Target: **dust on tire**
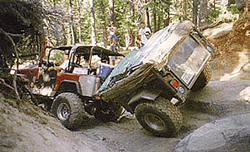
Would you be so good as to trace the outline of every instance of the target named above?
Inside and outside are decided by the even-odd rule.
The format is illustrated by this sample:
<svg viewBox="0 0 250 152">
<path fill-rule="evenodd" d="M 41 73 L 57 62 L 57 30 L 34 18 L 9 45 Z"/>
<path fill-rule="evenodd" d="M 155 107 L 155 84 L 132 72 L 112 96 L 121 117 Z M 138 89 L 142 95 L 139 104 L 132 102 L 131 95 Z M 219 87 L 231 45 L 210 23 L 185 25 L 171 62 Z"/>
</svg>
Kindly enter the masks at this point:
<svg viewBox="0 0 250 152">
<path fill-rule="evenodd" d="M 67 129 L 74 130 L 78 129 L 82 123 L 88 121 L 89 119 L 88 114 L 85 112 L 83 104 L 80 98 L 76 94 L 72 93 L 62 93 L 58 95 L 53 102 L 52 107 L 52 112 L 61 122 Z M 58 106 L 63 103 L 68 106 L 69 110 L 69 114 L 67 118 L 64 120 L 59 118 L 58 115 Z"/>
<path fill-rule="evenodd" d="M 168 100 L 164 98 L 160 97 L 158 98 L 157 98 L 155 102 L 150 102 L 142 103 L 137 106 L 135 110 L 135 114 L 138 121 L 145 129 L 151 133 L 156 136 L 171 137 L 175 136 L 181 127 L 183 122 L 182 114 L 181 113 L 179 109 Z M 159 131 L 160 130 L 156 130 L 148 125 L 145 121 L 144 115 L 151 113 L 158 116 L 160 118 L 165 122 L 166 128 L 163 129 Z"/>
</svg>

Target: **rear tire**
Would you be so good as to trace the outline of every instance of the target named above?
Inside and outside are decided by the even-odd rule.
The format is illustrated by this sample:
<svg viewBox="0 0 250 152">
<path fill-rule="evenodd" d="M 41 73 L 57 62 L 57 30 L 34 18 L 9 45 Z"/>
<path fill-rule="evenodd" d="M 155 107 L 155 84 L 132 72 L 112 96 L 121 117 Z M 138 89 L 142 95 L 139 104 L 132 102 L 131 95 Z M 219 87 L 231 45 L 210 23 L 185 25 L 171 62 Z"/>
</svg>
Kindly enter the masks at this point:
<svg viewBox="0 0 250 152">
<path fill-rule="evenodd" d="M 135 115 L 138 121 L 142 126 L 145 129 L 149 132 L 156 136 L 171 137 L 175 135 L 178 132 L 182 125 L 183 121 L 182 115 L 179 109 L 168 100 L 164 98 L 161 97 L 157 98 L 155 102 L 151 103 L 147 102 L 148 103 L 142 103 L 135 107 Z"/>
<path fill-rule="evenodd" d="M 202 89 L 208 84 L 211 79 L 211 66 L 210 68 L 209 64 L 207 64 L 204 69 L 201 73 L 191 89 L 193 91 L 197 91 Z"/>
<path fill-rule="evenodd" d="M 53 102 L 52 107 L 52 113 L 59 119 L 63 126 L 70 130 L 75 130 L 79 128 L 82 123 L 88 120 L 89 120 L 88 114 L 85 112 L 83 104 L 81 100 L 76 94 L 72 93 L 62 93 L 58 95 Z"/>
</svg>

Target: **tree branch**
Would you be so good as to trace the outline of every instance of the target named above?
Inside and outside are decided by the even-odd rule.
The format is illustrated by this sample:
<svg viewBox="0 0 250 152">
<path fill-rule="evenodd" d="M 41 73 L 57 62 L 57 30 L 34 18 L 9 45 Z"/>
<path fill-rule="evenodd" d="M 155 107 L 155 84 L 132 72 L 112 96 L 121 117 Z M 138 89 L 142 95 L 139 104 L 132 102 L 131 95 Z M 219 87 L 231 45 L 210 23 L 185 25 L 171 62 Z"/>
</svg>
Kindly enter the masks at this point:
<svg viewBox="0 0 250 152">
<path fill-rule="evenodd" d="M 16 67 L 17 65 L 17 70 L 15 70 L 13 82 L 14 89 L 18 100 L 20 101 L 20 97 L 18 92 L 17 89 L 16 81 L 17 77 L 17 72 L 19 68 L 19 56 L 17 50 L 15 46 L 15 44 L 12 38 L 2 29 L 0 29 L 0 33 L 1 31 L 11 42 L 15 52 L 17 60 Z"/>
<path fill-rule="evenodd" d="M 14 37 L 24 37 L 24 35 L 22 34 L 18 34 L 6 33 L 7 34 Z"/>
</svg>

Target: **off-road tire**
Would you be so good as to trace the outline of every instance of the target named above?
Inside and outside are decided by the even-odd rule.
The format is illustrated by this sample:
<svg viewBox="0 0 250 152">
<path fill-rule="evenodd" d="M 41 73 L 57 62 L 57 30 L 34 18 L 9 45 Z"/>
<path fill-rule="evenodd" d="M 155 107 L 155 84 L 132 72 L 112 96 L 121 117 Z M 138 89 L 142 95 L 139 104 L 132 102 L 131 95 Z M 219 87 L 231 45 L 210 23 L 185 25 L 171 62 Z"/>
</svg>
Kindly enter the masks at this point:
<svg viewBox="0 0 250 152">
<path fill-rule="evenodd" d="M 108 122 L 113 121 L 113 122 L 115 121 L 122 115 L 123 111 L 123 107 L 122 106 L 119 106 L 115 107 L 110 107 L 106 112 L 102 110 L 97 110 L 94 114 L 94 116 L 95 118 L 100 120 L 104 122 Z"/>
<path fill-rule="evenodd" d="M 197 91 L 202 89 L 208 84 L 211 79 L 211 66 L 210 68 L 209 64 L 207 64 L 201 73 L 191 89 L 193 91 Z"/>
<path fill-rule="evenodd" d="M 181 113 L 180 110 L 167 99 L 160 97 L 158 97 L 155 102 L 151 102 L 141 103 L 135 107 L 135 115 L 138 121 L 142 126 L 145 129 L 149 132 L 156 136 L 168 137 L 172 137 L 175 136 L 181 127 L 183 122 L 183 118 Z M 154 119 L 149 119 L 152 118 Z"/>
<path fill-rule="evenodd" d="M 51 110 L 52 110 L 52 113 L 59 119 L 63 126 L 70 130 L 75 130 L 79 128 L 82 123 L 89 120 L 88 114 L 85 112 L 83 104 L 80 98 L 76 94 L 72 93 L 61 93 L 54 99 Z"/>
</svg>

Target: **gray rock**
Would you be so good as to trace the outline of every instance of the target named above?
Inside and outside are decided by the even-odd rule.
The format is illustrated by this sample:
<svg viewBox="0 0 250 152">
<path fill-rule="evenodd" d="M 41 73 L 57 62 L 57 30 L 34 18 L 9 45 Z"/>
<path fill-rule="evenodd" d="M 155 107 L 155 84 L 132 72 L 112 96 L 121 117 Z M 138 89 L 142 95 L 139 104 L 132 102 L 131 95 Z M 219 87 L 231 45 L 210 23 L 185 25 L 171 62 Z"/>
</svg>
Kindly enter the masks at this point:
<svg viewBox="0 0 250 152">
<path fill-rule="evenodd" d="M 201 112 L 200 117 L 204 116 L 204 114 L 208 114 L 216 117 L 221 119 L 217 120 L 214 120 L 207 123 L 195 130 L 191 133 L 182 139 L 176 147 L 174 151 L 179 152 L 206 151 L 250 151 L 250 113 L 248 113 L 250 110 L 250 103 L 249 105 L 250 97 L 250 82 L 247 80 L 239 80 L 237 81 L 211 81 L 203 90 L 195 92 L 191 92 L 188 98 L 188 102 L 189 108 Z M 188 121 L 192 119 L 187 119 Z"/>
<path fill-rule="evenodd" d="M 231 29 L 232 29 L 233 23 L 224 23 L 215 28 L 205 30 L 203 33 L 204 36 L 208 39 L 215 39 L 226 35 L 230 33 Z"/>
<path fill-rule="evenodd" d="M 247 114 L 243 114 L 226 118 L 220 120 L 216 120 L 210 123 L 208 123 L 194 131 L 194 132 L 190 134 L 180 141 L 180 142 L 176 147 L 175 151 L 177 152 L 204 151 L 235 151 L 250 150 L 250 144 L 249 146 L 250 138 L 250 115 L 248 112 Z"/>
<path fill-rule="evenodd" d="M 249 111 L 250 111 L 250 95 L 249 97 L 250 91 L 249 87 L 250 85 L 250 81 L 248 80 L 238 80 L 234 81 L 211 81 L 203 90 L 195 92 L 192 92 L 189 94 L 188 101 L 191 106 L 196 106 L 193 108 L 199 108 L 198 110 L 212 115 L 216 115 L 220 117 L 230 116 L 234 114 L 238 114 L 245 113 Z"/>
</svg>

